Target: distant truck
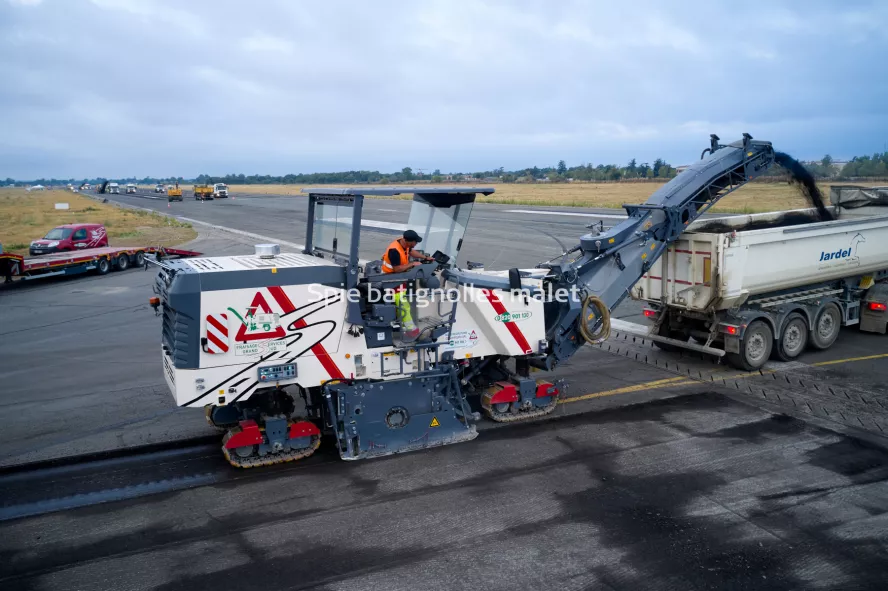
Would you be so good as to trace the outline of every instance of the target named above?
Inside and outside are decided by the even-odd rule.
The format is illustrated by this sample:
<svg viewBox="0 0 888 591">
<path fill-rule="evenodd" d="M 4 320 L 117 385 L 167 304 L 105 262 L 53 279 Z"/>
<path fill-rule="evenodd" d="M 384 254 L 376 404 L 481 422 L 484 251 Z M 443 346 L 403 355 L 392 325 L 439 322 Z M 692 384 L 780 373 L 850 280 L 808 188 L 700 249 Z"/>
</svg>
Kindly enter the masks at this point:
<svg viewBox="0 0 888 591">
<path fill-rule="evenodd" d="M 154 188 L 154 193 L 164 193 L 164 188 L 162 184 L 156 184 Z"/>
<path fill-rule="evenodd" d="M 102 224 L 88 223 L 75 223 L 59 226 L 51 230 L 41 239 L 35 240 L 30 243 L 29 252 L 31 256 L 36 256 L 54 253 L 87 249 L 108 246 L 108 238 L 106 229 Z"/>
<path fill-rule="evenodd" d="M 168 202 L 177 201 L 183 201 L 183 192 L 181 188 L 177 185 L 168 185 L 167 190 Z"/>
<path fill-rule="evenodd" d="M 798 358 L 806 348 L 827 349 L 837 340 L 841 326 L 857 325 L 862 331 L 886 334 L 888 311 L 888 188 L 832 187 L 833 221 L 818 221 L 814 209 L 699 220 L 691 224 L 631 290 L 632 298 L 647 303 L 644 313 L 654 324 L 648 337 L 663 350 L 690 349 L 725 357 L 733 366 L 750 371 L 759 369 L 772 357 L 786 362 Z"/>
<path fill-rule="evenodd" d="M 223 183 L 217 183 L 213 185 L 213 198 L 228 198 L 228 186 Z"/>
<path fill-rule="evenodd" d="M 126 186 L 126 194 L 134 194 L 137 192 L 137 188 L 135 184 L 129 182 Z"/>
<path fill-rule="evenodd" d="M 120 184 L 113 182 L 110 183 L 109 182 L 105 191 L 106 193 L 111 194 L 120 194 L 119 185 Z"/>
<path fill-rule="evenodd" d="M 213 187 L 208 184 L 195 184 L 193 188 L 193 193 L 196 200 L 213 200 Z"/>
</svg>

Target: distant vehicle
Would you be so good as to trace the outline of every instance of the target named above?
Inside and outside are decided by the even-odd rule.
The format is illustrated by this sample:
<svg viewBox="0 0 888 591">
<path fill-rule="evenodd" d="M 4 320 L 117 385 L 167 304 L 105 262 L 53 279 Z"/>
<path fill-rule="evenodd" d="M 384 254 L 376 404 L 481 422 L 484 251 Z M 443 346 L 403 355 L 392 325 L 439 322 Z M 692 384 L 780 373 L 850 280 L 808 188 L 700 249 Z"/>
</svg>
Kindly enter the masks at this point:
<svg viewBox="0 0 888 591">
<path fill-rule="evenodd" d="M 154 193 L 164 193 L 164 188 L 162 184 L 156 184 L 154 188 Z"/>
<path fill-rule="evenodd" d="M 217 183 L 213 185 L 213 198 L 228 198 L 228 186 L 223 183 Z"/>
<path fill-rule="evenodd" d="M 107 232 L 103 224 L 89 223 L 76 223 L 59 226 L 51 230 L 42 239 L 31 241 L 29 249 L 30 255 L 34 256 L 53 253 L 108 246 Z"/>
<path fill-rule="evenodd" d="M 168 202 L 177 201 L 183 201 L 183 193 L 181 188 L 177 186 L 169 185 L 167 187 Z"/>
<path fill-rule="evenodd" d="M 89 183 L 84 183 L 80 186 L 80 190 L 88 190 L 91 188 Z"/>
<path fill-rule="evenodd" d="M 213 188 L 208 184 L 194 184 L 193 193 L 196 200 L 213 200 Z"/>
<path fill-rule="evenodd" d="M 137 189 L 136 185 L 132 183 L 128 183 L 126 186 L 126 194 L 130 194 L 131 193 L 135 194 Z"/>
<path fill-rule="evenodd" d="M 33 185 L 35 186 L 31 186 L 26 189 L 28 192 L 36 190 L 43 191 L 46 189 L 43 185 Z"/>
<path fill-rule="evenodd" d="M 106 189 L 106 193 L 111 194 L 119 194 L 119 187 L 118 183 L 113 182 L 108 184 Z"/>
</svg>

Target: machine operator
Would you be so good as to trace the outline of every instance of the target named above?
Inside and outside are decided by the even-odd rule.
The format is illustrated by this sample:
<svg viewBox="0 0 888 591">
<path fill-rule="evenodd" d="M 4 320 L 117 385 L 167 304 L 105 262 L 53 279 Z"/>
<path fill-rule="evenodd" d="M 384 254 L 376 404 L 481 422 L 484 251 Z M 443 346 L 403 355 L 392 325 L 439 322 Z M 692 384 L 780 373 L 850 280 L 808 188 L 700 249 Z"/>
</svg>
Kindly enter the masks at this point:
<svg viewBox="0 0 888 591">
<path fill-rule="evenodd" d="M 386 250 L 382 257 L 382 267 L 383 273 L 401 273 L 420 265 L 420 261 L 411 261 L 410 257 L 427 262 L 433 261 L 435 259 L 413 249 L 423 240 L 415 231 L 407 229 L 402 237 L 392 242 Z M 397 312 L 397 318 L 402 328 L 404 341 L 414 341 L 419 335 L 419 330 L 413 321 L 411 312 L 409 299 L 406 294 L 407 284 L 402 284 L 395 289 L 394 300 Z"/>
</svg>

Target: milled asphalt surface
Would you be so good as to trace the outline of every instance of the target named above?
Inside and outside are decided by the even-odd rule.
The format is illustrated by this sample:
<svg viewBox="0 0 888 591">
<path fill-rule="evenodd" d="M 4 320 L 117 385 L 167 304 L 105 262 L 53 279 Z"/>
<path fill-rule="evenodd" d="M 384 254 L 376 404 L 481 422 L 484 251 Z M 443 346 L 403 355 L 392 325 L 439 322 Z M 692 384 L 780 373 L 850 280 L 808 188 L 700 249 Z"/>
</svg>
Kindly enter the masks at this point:
<svg viewBox="0 0 888 591">
<path fill-rule="evenodd" d="M 588 346 L 557 373 L 571 382 L 568 396 L 586 398 L 559 406 L 554 421 L 485 429 L 474 442 L 372 461 L 345 463 L 326 447 L 308 462 L 282 470 L 234 471 L 212 454 L 199 461 L 164 460 L 140 477 L 128 475 L 120 486 L 193 482 L 171 492 L 0 523 L 0 587 L 47 589 L 477 589 L 881 588 L 888 575 L 888 458 L 883 450 L 782 414 L 781 410 L 729 393 L 729 387 L 679 379 L 691 360 L 652 357 L 652 362 Z M 52 280 L 0 289 L 0 402 L 6 419 L 0 465 L 211 434 L 199 411 L 176 410 L 163 381 L 157 349 L 160 325 L 147 304 L 154 273 L 132 270 L 107 276 Z M 569 247 L 594 219 L 507 213 L 527 206 L 476 206 L 461 258 L 485 261 L 488 269 L 528 266 L 559 253 L 558 239 Z M 298 198 L 237 196 L 231 201 L 168 203 L 140 197 L 120 196 L 120 201 L 297 243 L 304 239 L 304 205 Z M 872 359 L 830 366 L 812 377 L 825 387 L 855 381 L 877 405 L 886 393 L 886 360 Z M 809 362 L 888 352 L 887 342 L 846 329 L 831 351 L 805 355 Z M 253 239 L 195 226 L 202 234 L 190 247 L 212 254 L 249 253 Z M 409 202 L 372 200 L 365 206 L 365 218 L 405 222 Z M 39 495 L 69 494 L 69 479 L 41 483 Z M 392 238 L 381 233 L 361 250 L 366 258 Z M 617 315 L 638 322 L 638 307 L 624 306 Z"/>
<path fill-rule="evenodd" d="M 0 586 L 12 589 L 144 590 L 293 589 L 335 590 L 572 589 L 882 589 L 888 573 L 886 516 L 888 511 L 887 453 L 789 418 L 775 416 L 717 395 L 701 394 L 498 430 L 469 443 L 365 462 L 310 461 L 300 466 L 239 473 L 237 479 L 176 492 L 0 523 Z M 152 467 L 176 474 L 175 459 Z"/>
</svg>

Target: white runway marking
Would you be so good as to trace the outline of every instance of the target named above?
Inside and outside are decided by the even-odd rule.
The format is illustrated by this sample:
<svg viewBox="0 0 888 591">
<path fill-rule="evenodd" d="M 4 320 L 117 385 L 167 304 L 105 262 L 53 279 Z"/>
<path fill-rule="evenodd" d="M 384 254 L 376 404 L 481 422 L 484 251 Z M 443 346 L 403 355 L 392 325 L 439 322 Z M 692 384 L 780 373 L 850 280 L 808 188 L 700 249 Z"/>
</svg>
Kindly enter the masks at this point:
<svg viewBox="0 0 888 591">
<path fill-rule="evenodd" d="M 408 229 L 408 225 L 374 220 L 361 219 L 361 225 L 363 226 L 396 230 L 401 231 L 405 231 Z"/>
</svg>

